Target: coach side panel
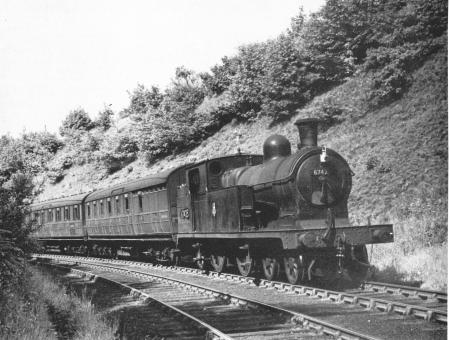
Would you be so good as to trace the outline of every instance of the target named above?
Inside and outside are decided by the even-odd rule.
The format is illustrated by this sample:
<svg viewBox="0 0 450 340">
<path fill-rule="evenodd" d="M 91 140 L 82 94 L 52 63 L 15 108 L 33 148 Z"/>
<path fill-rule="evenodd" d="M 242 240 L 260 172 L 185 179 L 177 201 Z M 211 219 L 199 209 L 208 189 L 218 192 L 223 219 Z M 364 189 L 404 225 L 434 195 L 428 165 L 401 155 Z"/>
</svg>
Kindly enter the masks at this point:
<svg viewBox="0 0 450 340">
<path fill-rule="evenodd" d="M 81 205 L 79 204 L 53 208 L 43 209 L 37 211 L 33 211 L 32 216 L 38 225 L 38 230 L 35 235 L 39 238 L 83 238 L 83 227 L 81 209 Z"/>
<path fill-rule="evenodd" d="M 171 231 L 169 220 L 167 193 L 165 186 L 159 184 L 159 186 L 112 196 L 88 202 L 85 204 L 86 222 L 86 227 L 89 237 L 93 238 L 101 236 L 113 238 L 134 237 L 162 233 L 170 233 Z"/>
<path fill-rule="evenodd" d="M 166 233 L 171 233 L 171 229 L 169 217 L 169 213 L 167 193 L 167 189 L 165 185 L 161 185 L 156 187 L 133 193 L 133 224 L 136 235 L 146 235 Z"/>
</svg>

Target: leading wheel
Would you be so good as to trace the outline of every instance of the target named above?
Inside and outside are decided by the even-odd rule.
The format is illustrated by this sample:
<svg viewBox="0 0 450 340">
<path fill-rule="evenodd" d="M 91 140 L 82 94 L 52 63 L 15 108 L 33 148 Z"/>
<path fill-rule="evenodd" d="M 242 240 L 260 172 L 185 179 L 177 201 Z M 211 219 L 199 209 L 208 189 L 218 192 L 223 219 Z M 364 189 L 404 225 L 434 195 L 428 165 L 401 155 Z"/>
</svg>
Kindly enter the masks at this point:
<svg viewBox="0 0 450 340">
<path fill-rule="evenodd" d="M 266 257 L 261 260 L 262 263 L 262 267 L 265 278 L 270 281 L 275 280 L 276 280 L 279 274 L 280 265 L 278 260 L 276 258 L 272 257 Z"/>
</svg>

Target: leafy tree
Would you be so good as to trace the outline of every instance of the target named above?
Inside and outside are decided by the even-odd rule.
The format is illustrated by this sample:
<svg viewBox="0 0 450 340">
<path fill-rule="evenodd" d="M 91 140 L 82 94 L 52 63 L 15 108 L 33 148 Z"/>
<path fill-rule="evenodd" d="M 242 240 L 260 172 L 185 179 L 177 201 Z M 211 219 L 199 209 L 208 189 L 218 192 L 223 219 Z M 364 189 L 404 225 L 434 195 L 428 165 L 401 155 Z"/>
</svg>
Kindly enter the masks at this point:
<svg viewBox="0 0 450 340">
<path fill-rule="evenodd" d="M 9 181 L 3 182 L 0 188 L 0 295 L 4 293 L 6 289 L 15 285 L 19 282 L 20 277 L 23 273 L 25 264 L 25 257 L 34 248 L 34 244 L 28 237 L 32 230 L 32 223 L 25 223 L 25 217 L 29 211 L 29 204 L 33 188 L 31 176 L 18 172 L 11 175 Z"/>
<path fill-rule="evenodd" d="M 32 223 L 25 221 L 25 217 L 29 210 L 28 207 L 33 194 L 32 171 L 35 166 L 30 161 L 23 149 L 23 145 L 17 140 L 4 136 L 0 137 L 0 249 L 0 300 L 2 295 L 7 293 L 8 288 L 18 283 L 23 272 L 25 263 L 25 257 L 33 248 L 33 242 L 29 240 L 28 236 L 33 229 Z"/>
<path fill-rule="evenodd" d="M 324 81 L 323 74 L 316 74 L 315 77 L 310 77 L 313 73 L 308 64 L 308 59 L 295 48 L 294 42 L 291 35 L 281 35 L 276 39 L 268 44 L 264 64 L 264 74 L 261 81 L 261 91 L 263 96 L 262 103 L 262 113 L 273 117 L 275 121 L 289 117 L 294 113 L 296 109 L 303 105 L 310 100 L 312 96 L 325 89 L 327 86 L 320 87 Z"/>
<path fill-rule="evenodd" d="M 260 111 L 263 99 L 262 88 L 262 78 L 264 75 L 265 69 L 264 61 L 267 50 L 267 43 L 258 43 L 239 47 L 238 60 L 236 74 L 233 79 L 233 82 L 230 86 L 230 90 L 239 110 L 238 118 L 247 119 L 255 116 L 256 112 Z"/>
<path fill-rule="evenodd" d="M 137 122 L 142 121 L 148 110 L 153 109 L 157 109 L 160 105 L 164 97 L 160 90 L 157 86 L 152 86 L 149 91 L 143 84 L 138 84 L 137 88 L 130 94 L 130 105 L 120 113 L 122 117 L 129 117 Z"/>
<path fill-rule="evenodd" d="M 371 20 L 374 10 L 374 1 L 344 0 L 328 0 L 321 10 L 316 13 L 312 14 L 311 19 L 306 23 L 305 28 L 302 32 L 301 40 L 306 49 L 319 56 L 324 55 L 338 59 L 335 63 L 344 63 L 350 71 L 353 67 L 353 63 L 358 64 L 363 62 L 368 48 L 374 46 L 374 40 L 371 34 L 374 28 L 371 24 Z"/>
<path fill-rule="evenodd" d="M 53 135 L 45 132 L 39 133 L 29 133 L 25 134 L 20 138 L 14 138 L 3 136 L 0 139 L 0 180 L 8 180 L 10 175 L 16 171 L 26 172 L 34 175 L 47 169 L 47 164 L 54 155 L 62 146 L 62 142 Z"/>
<path fill-rule="evenodd" d="M 97 120 L 95 121 L 95 125 L 99 127 L 104 131 L 108 130 L 112 125 L 112 118 L 114 114 L 113 110 L 109 107 L 105 106 L 103 110 L 99 112 Z"/>
<path fill-rule="evenodd" d="M 234 99 L 239 109 L 238 118 L 245 120 L 256 116 L 258 112 L 273 117 L 277 121 L 290 117 L 297 109 L 305 104 L 316 95 L 326 90 L 342 80 L 342 67 L 333 60 L 327 56 L 317 57 L 308 50 L 298 44 L 297 34 L 294 30 L 299 30 L 302 25 L 301 18 L 297 18 L 296 25 L 293 29 L 273 40 L 263 43 L 250 45 L 242 47 L 237 57 L 239 61 L 237 71 L 230 88 Z"/>
<path fill-rule="evenodd" d="M 88 131 L 92 129 L 95 125 L 94 124 L 85 110 L 80 108 L 72 111 L 68 115 L 63 122 L 60 128 L 60 132 L 61 136 L 63 136 L 75 131 Z"/>
<path fill-rule="evenodd" d="M 203 119 L 196 113 L 196 109 L 205 97 L 206 90 L 200 76 L 189 70 L 184 67 L 180 67 L 176 69 L 175 77 L 171 85 L 165 92 L 164 97 L 158 108 L 148 110 L 142 123 L 139 127 L 141 135 L 139 148 L 147 155 L 147 159 L 151 160 L 186 148 L 196 144 L 202 134 L 200 126 L 203 126 Z"/>
<path fill-rule="evenodd" d="M 222 58 L 222 63 L 216 65 L 211 68 L 211 74 L 206 72 L 199 74 L 207 90 L 209 95 L 220 95 L 229 88 L 233 81 L 233 77 L 237 74 L 238 58 L 236 57 L 226 57 L 226 56 Z"/>
</svg>

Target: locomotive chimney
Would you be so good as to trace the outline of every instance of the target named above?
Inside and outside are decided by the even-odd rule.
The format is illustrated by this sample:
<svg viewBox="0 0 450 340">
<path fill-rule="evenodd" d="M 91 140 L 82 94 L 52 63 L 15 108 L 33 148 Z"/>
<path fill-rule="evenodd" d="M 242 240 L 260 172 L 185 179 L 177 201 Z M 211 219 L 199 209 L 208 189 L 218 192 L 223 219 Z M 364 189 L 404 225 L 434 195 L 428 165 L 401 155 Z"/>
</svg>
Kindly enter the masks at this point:
<svg viewBox="0 0 450 340">
<path fill-rule="evenodd" d="M 300 142 L 298 145 L 298 149 L 306 147 L 313 147 L 317 146 L 317 142 L 318 130 L 319 119 L 313 118 L 308 118 L 306 119 L 299 119 L 294 123 L 297 127 L 299 132 Z"/>
</svg>

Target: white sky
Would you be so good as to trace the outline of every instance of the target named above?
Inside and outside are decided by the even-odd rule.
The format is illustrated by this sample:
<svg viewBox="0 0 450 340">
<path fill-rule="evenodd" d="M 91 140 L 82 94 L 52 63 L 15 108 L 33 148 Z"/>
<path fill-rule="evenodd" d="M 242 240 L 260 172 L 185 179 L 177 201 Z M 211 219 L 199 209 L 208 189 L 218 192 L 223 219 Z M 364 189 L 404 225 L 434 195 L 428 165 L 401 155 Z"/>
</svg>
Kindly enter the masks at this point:
<svg viewBox="0 0 450 340">
<path fill-rule="evenodd" d="M 102 0 L 0 0 L 0 135 L 8 133 L 16 137 L 24 131 L 57 131 L 62 121 L 72 109 L 82 107 L 94 118 L 107 103 L 116 112 L 128 105 L 130 92 L 140 83 L 148 87 L 154 84 L 164 89 L 174 75 L 176 67 L 183 65 L 197 72 L 207 71 L 224 56 L 235 54 L 239 45 L 260 41 L 275 37 L 289 26 L 291 18 L 298 13 L 301 5 L 307 13 L 318 10 L 325 0 L 130 0 L 124 1 Z"/>
</svg>

